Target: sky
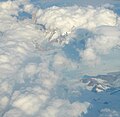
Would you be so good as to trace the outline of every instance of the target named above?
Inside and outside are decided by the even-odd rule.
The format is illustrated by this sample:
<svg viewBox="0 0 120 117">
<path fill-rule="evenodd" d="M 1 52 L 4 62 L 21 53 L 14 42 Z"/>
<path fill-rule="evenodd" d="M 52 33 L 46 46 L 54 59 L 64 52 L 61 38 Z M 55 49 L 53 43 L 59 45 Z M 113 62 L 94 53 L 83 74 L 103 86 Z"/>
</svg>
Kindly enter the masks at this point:
<svg viewBox="0 0 120 117">
<path fill-rule="evenodd" d="M 86 6 L 90 5 L 94 6 L 98 6 L 109 3 L 115 4 L 119 4 L 119 0 L 118 1 L 116 0 L 98 0 L 100 1 L 94 0 L 31 0 L 31 2 L 32 2 L 38 6 L 42 7 L 43 8 L 49 7 L 52 6 L 74 6 L 72 5 Z"/>
</svg>

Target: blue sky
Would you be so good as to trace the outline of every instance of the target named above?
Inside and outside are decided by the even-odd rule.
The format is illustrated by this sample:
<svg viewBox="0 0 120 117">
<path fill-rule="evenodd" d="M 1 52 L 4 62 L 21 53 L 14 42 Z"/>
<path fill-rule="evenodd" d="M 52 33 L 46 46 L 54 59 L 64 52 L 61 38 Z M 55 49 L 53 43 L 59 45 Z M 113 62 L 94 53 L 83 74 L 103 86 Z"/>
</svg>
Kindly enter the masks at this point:
<svg viewBox="0 0 120 117">
<path fill-rule="evenodd" d="M 29 0 L 36 5 L 41 7 L 44 8 L 54 6 L 71 6 L 75 5 L 84 6 L 90 5 L 95 6 L 99 6 L 107 3 L 118 4 L 119 4 L 119 1 L 115 0 Z"/>
</svg>

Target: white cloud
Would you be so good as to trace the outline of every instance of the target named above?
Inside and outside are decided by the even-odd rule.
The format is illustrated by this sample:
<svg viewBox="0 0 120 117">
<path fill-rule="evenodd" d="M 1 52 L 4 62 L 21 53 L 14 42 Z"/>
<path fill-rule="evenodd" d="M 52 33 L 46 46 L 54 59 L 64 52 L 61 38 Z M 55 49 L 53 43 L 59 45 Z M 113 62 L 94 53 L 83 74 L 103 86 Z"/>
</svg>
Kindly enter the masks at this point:
<svg viewBox="0 0 120 117">
<path fill-rule="evenodd" d="M 33 76 L 37 71 L 37 68 L 35 64 L 30 64 L 26 66 L 25 69 L 26 74 L 31 75 L 29 76 Z"/>
<path fill-rule="evenodd" d="M 81 55 L 83 58 L 83 62 L 88 62 L 86 64 L 92 65 L 97 64 L 99 63 L 99 59 L 96 54 L 94 50 L 90 48 L 86 49 Z"/>
<path fill-rule="evenodd" d="M 23 111 L 27 114 L 29 115 L 33 114 L 39 110 L 39 99 L 38 99 L 33 95 L 34 96 L 30 95 L 24 95 L 19 98 L 17 98 L 17 100 L 13 102 L 13 106 L 18 108 Z"/>
<path fill-rule="evenodd" d="M 99 26 L 103 25 L 114 26 L 116 25 L 116 21 L 117 17 L 112 11 L 101 7 L 96 9 L 92 7 L 82 7 L 75 6 L 71 7 L 52 7 L 41 11 L 41 9 L 39 10 L 38 11 L 36 15 L 37 21 L 37 23 L 43 24 L 48 29 L 46 30 L 55 31 L 54 35 L 55 35 L 59 38 L 60 35 L 64 35 L 72 33 L 77 27 L 77 29 L 81 28 L 92 29 Z"/>
<path fill-rule="evenodd" d="M 70 60 L 63 54 L 62 53 L 60 54 L 56 54 L 54 58 L 54 65 L 57 66 L 61 67 L 59 66 L 64 67 L 62 66 L 66 67 L 65 66 L 69 68 L 72 67 L 73 67 L 73 69 L 76 64 Z"/>
<path fill-rule="evenodd" d="M 117 111 L 109 109 L 110 108 L 104 108 L 106 109 L 102 109 L 101 112 L 100 116 L 98 117 L 119 117 L 119 113 Z"/>
<path fill-rule="evenodd" d="M 47 110 L 42 111 L 41 117 L 51 117 L 49 116 L 54 117 L 59 117 L 63 116 L 66 117 L 70 116 L 68 117 L 72 117 L 76 116 L 74 117 L 81 116 L 84 112 L 84 114 L 87 113 L 87 110 L 90 105 L 90 104 L 86 102 L 82 103 L 76 102 L 71 104 L 70 102 L 66 100 L 57 99 L 55 100 L 51 100 L 53 101 L 49 103 L 51 104 L 45 109 Z"/>
<path fill-rule="evenodd" d="M 38 116 L 39 117 L 75 117 L 80 116 L 84 113 L 87 113 L 87 111 L 90 106 L 88 100 L 82 102 L 81 100 L 75 100 L 72 104 L 66 96 L 66 99 L 62 99 L 58 96 L 52 95 L 55 88 L 60 85 L 59 83 L 66 77 L 65 73 L 68 69 L 72 74 L 77 68 L 77 63 L 69 59 L 65 54 L 62 49 L 62 46 L 58 43 L 67 44 L 72 40 L 72 36 L 76 36 L 76 30 L 83 28 L 93 33 L 94 37 L 90 39 L 83 37 L 87 40 L 86 48 L 82 54 L 84 60 L 90 62 L 94 62 L 98 63 L 99 58 L 98 55 L 105 54 L 115 47 L 119 44 L 119 30 L 116 25 L 117 25 L 117 16 L 110 10 L 106 9 L 102 7 L 98 8 L 88 7 L 80 7 L 76 6 L 68 7 L 53 7 L 46 9 L 40 9 L 37 11 L 36 9 L 29 1 L 23 0 L 16 0 L 14 1 L 0 2 L 0 116 L 9 117 L 9 116 L 14 117 Z M 33 14 L 37 12 L 34 20 L 37 22 L 35 23 L 30 19 L 18 20 L 20 19 L 16 17 L 19 11 L 24 11 Z M 80 91 L 79 87 L 75 87 L 74 91 Z M 20 8 L 19 5 L 24 5 L 24 8 Z M 7 107 L 13 107 L 11 108 L 6 112 Z M 51 48 L 53 49 L 53 52 L 50 52 Z M 57 92 L 61 95 L 62 92 Z M 71 92 L 71 98 L 73 95 Z"/>
<path fill-rule="evenodd" d="M 106 26 L 102 26 L 97 28 L 96 28 L 94 32 L 95 35 L 94 38 L 91 38 L 87 41 L 86 48 L 84 51 L 82 57 L 83 55 L 83 59 L 87 60 L 89 63 L 92 59 L 96 64 L 96 61 L 100 61 L 99 60 L 100 55 L 110 54 L 108 53 L 113 49 L 118 47 L 119 45 L 120 47 L 120 31 L 118 27 Z"/>
</svg>

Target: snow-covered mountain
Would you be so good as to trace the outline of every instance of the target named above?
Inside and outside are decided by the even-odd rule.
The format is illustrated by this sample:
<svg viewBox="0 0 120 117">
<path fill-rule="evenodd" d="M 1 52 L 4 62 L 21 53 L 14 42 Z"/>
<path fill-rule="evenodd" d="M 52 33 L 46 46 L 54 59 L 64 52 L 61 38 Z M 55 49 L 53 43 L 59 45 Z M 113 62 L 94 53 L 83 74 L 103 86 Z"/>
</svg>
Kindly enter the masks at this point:
<svg viewBox="0 0 120 117">
<path fill-rule="evenodd" d="M 69 99 L 71 103 L 74 103 L 75 99 L 76 100 L 80 101 L 79 100 L 83 102 L 89 102 L 89 107 L 86 114 L 85 112 L 82 116 L 85 117 L 111 117 L 119 117 L 120 113 L 120 102 L 119 104 L 120 98 L 119 99 L 120 93 L 120 86 L 116 85 L 120 83 L 119 81 L 118 83 L 117 81 L 120 79 L 120 72 L 116 72 L 114 73 L 108 73 L 107 75 L 91 76 L 87 76 L 90 77 L 95 77 L 93 78 L 87 78 L 81 79 L 67 80 L 65 81 L 64 79 L 64 83 L 60 86 L 59 86 L 57 90 L 62 90 L 63 94 L 60 94 L 61 98 L 66 98 L 64 97 L 68 96 L 67 98 Z M 112 81 L 114 78 L 114 82 Z M 111 77 L 108 76 L 111 75 Z M 115 84 L 116 82 L 117 82 L 117 84 Z M 64 93 L 63 91 L 64 89 Z M 65 94 L 66 93 L 68 94 Z"/>
</svg>

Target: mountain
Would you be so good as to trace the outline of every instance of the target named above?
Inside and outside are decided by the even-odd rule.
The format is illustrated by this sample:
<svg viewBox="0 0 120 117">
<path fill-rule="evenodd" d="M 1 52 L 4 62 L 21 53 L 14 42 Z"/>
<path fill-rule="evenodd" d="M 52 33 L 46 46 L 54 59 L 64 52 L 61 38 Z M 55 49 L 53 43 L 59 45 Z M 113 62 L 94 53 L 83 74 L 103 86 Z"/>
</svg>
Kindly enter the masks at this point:
<svg viewBox="0 0 120 117">
<path fill-rule="evenodd" d="M 92 76 L 88 76 L 89 78 L 84 78 L 77 80 L 79 79 L 71 80 L 67 80 L 61 87 L 65 90 L 67 91 L 68 99 L 72 102 L 70 103 L 74 103 L 75 100 L 79 100 L 83 102 L 89 102 L 90 104 L 89 108 L 88 109 L 86 115 L 84 112 L 83 117 L 111 117 L 119 117 L 120 113 L 120 102 L 119 104 L 120 98 L 119 99 L 120 93 L 120 85 L 117 84 L 120 84 L 120 72 L 111 72 L 106 75 L 102 75 L 94 76 L 94 78 L 90 78 Z M 61 97 L 63 96 L 60 93 Z M 67 87 L 64 86 L 66 85 Z M 59 90 L 61 90 L 60 88 Z"/>
</svg>

